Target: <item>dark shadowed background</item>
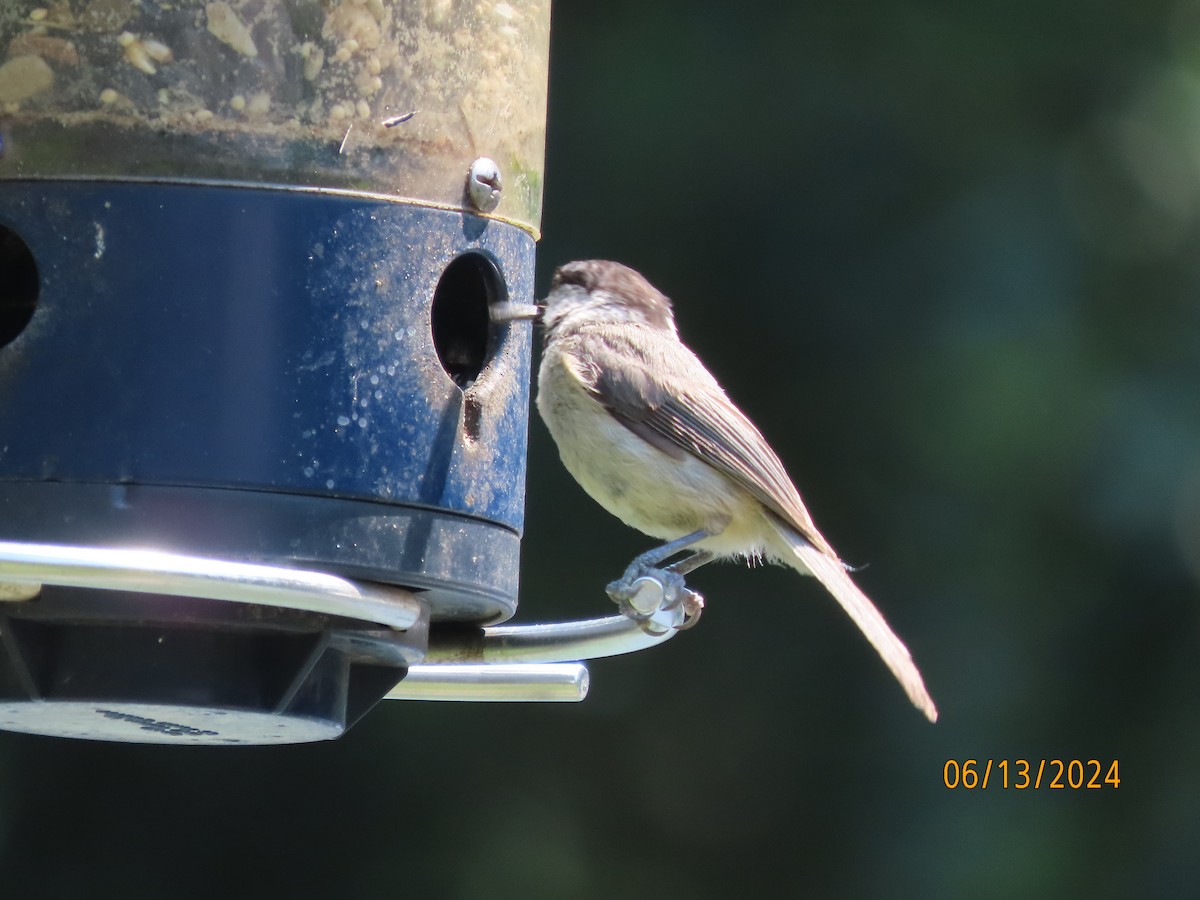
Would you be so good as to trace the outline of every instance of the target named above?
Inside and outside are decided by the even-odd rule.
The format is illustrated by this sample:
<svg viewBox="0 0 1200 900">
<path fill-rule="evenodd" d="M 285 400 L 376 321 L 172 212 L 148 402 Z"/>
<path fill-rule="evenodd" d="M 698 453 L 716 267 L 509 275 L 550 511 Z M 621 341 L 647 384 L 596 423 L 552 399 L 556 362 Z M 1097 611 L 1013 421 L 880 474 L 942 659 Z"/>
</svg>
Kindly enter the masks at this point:
<svg viewBox="0 0 1200 900">
<path fill-rule="evenodd" d="M 933 727 L 911 708 L 876 656 L 818 586 L 785 570 L 711 566 L 692 578 L 710 602 L 700 627 L 649 653 L 592 664 L 592 695 L 582 706 L 385 704 L 335 744 L 222 750 L 103 745 L 0 733 L 0 891 L 6 897 L 612 898 L 617 897 L 1190 897 L 1200 882 L 1200 615 L 1200 231 L 1200 3 L 1007 0 L 771 4 L 608 2 L 555 7 L 543 242 L 539 249 L 539 291 L 555 265 L 579 257 L 612 257 L 637 267 L 675 301 L 681 331 L 781 453 L 819 523 L 912 649 L 943 716 Z M 537 417 L 532 420 L 521 622 L 608 614 L 603 585 L 650 543 L 607 517 L 570 481 Z M 947 790 L 942 777 L 948 759 L 1119 760 L 1119 788 Z"/>
</svg>

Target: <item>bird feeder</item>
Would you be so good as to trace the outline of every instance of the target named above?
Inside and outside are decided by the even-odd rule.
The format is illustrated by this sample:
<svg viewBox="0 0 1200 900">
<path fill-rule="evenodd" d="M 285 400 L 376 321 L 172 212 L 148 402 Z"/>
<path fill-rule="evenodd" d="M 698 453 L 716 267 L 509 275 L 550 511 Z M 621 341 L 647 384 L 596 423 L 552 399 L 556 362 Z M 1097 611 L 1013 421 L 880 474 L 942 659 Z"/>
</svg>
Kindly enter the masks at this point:
<svg viewBox="0 0 1200 900">
<path fill-rule="evenodd" d="M 123 0 L 3 0 L 0 4 L 0 519 L 0 728 L 73 737 L 177 743 L 280 743 L 335 738 L 381 698 L 581 699 L 587 688 L 583 658 L 647 646 L 671 634 L 670 624 L 650 636 L 622 617 L 561 625 L 496 626 L 516 612 L 524 492 L 531 330 L 527 322 L 492 323 L 492 304 L 531 304 L 541 198 L 549 27 L 549 0 L 401 3 L 394 0 L 257 0 L 140 4 Z"/>
</svg>

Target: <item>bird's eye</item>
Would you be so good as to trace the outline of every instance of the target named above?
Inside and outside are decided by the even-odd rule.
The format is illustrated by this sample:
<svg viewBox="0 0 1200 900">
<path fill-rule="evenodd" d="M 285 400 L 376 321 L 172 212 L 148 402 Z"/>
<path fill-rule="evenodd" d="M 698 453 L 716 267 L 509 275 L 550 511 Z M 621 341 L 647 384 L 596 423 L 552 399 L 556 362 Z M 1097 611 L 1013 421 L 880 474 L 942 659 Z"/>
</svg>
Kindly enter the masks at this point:
<svg viewBox="0 0 1200 900">
<path fill-rule="evenodd" d="M 564 285 L 571 285 L 587 288 L 587 273 L 581 268 L 574 265 L 567 265 L 556 270 L 552 280 L 552 287 L 556 287 Z"/>
</svg>

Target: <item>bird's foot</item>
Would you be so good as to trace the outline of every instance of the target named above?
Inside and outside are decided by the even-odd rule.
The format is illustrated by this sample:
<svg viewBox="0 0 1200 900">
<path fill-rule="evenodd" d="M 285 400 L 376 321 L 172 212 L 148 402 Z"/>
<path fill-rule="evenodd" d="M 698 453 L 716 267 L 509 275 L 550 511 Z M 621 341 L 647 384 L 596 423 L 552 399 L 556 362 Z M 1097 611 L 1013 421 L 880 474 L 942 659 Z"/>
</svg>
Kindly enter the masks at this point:
<svg viewBox="0 0 1200 900">
<path fill-rule="evenodd" d="M 606 591 L 624 615 L 638 622 L 641 628 L 649 634 L 662 634 L 672 629 L 683 630 L 695 626 L 705 605 L 702 595 L 687 587 L 683 574 L 670 568 L 658 568 L 638 558 L 629 566 L 621 578 L 608 584 Z"/>
</svg>

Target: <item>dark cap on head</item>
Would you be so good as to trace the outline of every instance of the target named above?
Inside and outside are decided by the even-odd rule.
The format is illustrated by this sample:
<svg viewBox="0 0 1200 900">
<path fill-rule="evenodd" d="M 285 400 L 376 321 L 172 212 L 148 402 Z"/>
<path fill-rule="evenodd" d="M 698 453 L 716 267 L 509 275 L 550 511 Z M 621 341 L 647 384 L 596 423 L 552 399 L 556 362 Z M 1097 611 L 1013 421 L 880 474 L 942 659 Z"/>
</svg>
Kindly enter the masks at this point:
<svg viewBox="0 0 1200 900">
<path fill-rule="evenodd" d="M 568 263 L 558 268 L 552 277 L 551 290 L 568 284 L 581 287 L 589 292 L 603 292 L 626 306 L 639 312 L 648 323 L 656 327 L 674 330 L 673 314 L 670 301 L 637 271 L 617 262 L 605 260 L 583 260 Z"/>
</svg>

